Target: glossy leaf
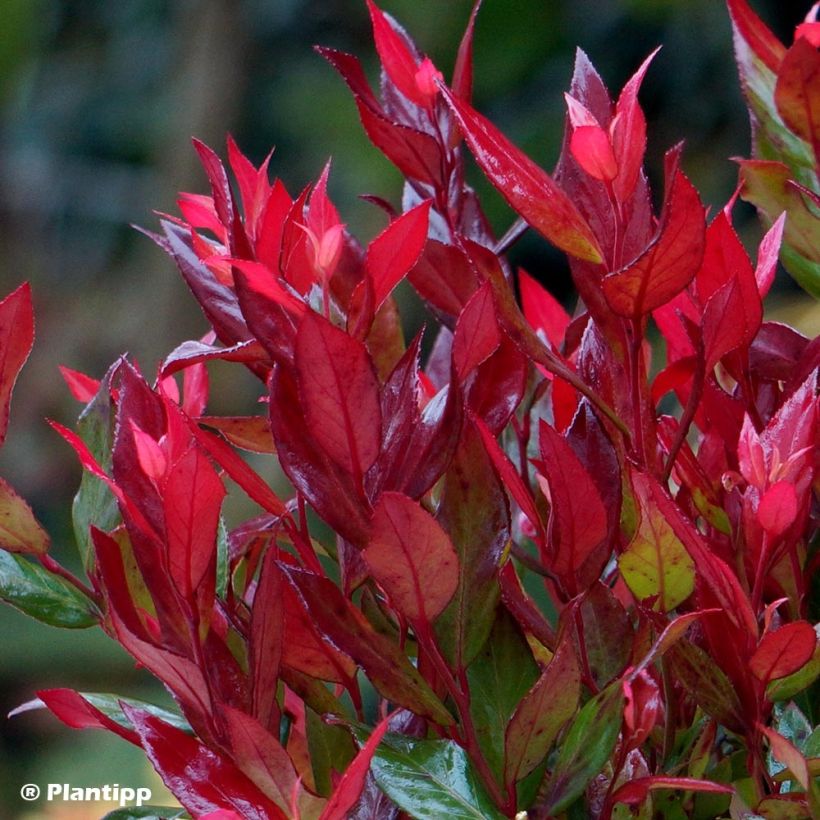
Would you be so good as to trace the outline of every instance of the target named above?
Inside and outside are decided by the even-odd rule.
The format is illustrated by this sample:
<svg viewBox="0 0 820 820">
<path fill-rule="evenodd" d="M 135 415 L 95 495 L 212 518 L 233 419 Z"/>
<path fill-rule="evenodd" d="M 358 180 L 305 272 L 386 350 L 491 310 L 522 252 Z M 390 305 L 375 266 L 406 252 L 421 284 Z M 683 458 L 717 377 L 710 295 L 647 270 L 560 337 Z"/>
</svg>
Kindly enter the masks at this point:
<svg viewBox="0 0 820 820">
<path fill-rule="evenodd" d="M 349 816 L 348 812 L 356 803 L 361 795 L 373 756 L 388 728 L 388 719 L 386 718 L 375 727 L 367 741 L 353 760 L 338 783 L 331 797 L 321 815 L 320 820 L 346 820 Z"/>
<path fill-rule="evenodd" d="M 411 622 L 430 625 L 452 598 L 458 584 L 459 572 L 457 555 L 448 535 L 430 514 L 416 502 L 401 493 L 388 492 L 381 495 L 373 513 L 370 540 L 363 555 L 374 577 L 388 595 L 393 606 Z"/>
<path fill-rule="evenodd" d="M 500 820 L 503 816 L 495 807 L 487 794 L 463 749 L 452 741 L 436 740 L 418 740 L 387 734 L 375 753 L 371 766 L 377 783 L 400 808 L 411 816 L 421 818 L 453 817 L 462 820 Z"/>
<path fill-rule="evenodd" d="M 124 706 L 124 711 L 139 735 L 147 756 L 173 794 L 189 812 L 199 815 L 220 809 L 235 810 L 249 820 L 267 820 L 288 817 L 275 804 L 266 797 L 230 762 L 194 739 L 144 712 Z"/>
<path fill-rule="evenodd" d="M 504 491 L 495 475 L 478 434 L 472 424 L 464 427 L 458 452 L 444 477 L 437 519 L 450 538 L 458 556 L 459 582 L 453 599 L 436 622 L 436 634 L 443 652 L 455 669 L 465 669 L 476 656 L 487 639 L 495 619 L 495 611 L 500 595 L 497 576 L 509 535 L 509 516 Z"/>
<path fill-rule="evenodd" d="M 788 127 L 811 146 L 816 153 L 820 147 L 820 57 L 816 48 L 803 38 L 798 38 L 785 55 L 779 67 L 774 95 L 775 104 L 779 113 Z"/>
<path fill-rule="evenodd" d="M 734 790 L 731 786 L 693 778 L 681 777 L 651 776 L 632 780 L 615 791 L 612 797 L 612 803 L 623 803 L 631 805 L 637 805 L 642 804 L 652 790 L 661 789 L 672 789 L 688 791 L 733 794 Z"/>
<path fill-rule="evenodd" d="M 66 628 L 85 628 L 96 625 L 99 621 L 99 615 L 91 601 L 65 580 L 47 571 L 39 565 L 4 550 L 0 550 L 0 599 L 14 606 L 22 612 L 46 624 Z"/>
<path fill-rule="evenodd" d="M 454 112 L 467 142 L 478 163 L 493 184 L 517 212 L 530 224 L 557 247 L 581 259 L 595 263 L 601 262 L 602 257 L 597 241 L 589 226 L 571 201 L 550 176 L 514 145 L 491 123 L 468 104 L 442 89 L 444 95 Z"/>
</svg>

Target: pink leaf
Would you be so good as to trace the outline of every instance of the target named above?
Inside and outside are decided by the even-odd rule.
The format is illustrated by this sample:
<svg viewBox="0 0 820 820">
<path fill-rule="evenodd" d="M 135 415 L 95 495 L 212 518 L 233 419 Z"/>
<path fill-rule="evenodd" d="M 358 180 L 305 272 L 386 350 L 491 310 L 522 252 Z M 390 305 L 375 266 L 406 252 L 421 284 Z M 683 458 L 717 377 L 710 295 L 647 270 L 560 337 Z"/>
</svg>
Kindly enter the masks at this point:
<svg viewBox="0 0 820 820">
<path fill-rule="evenodd" d="M 798 500 L 794 485 L 790 481 L 780 480 L 767 489 L 760 500 L 757 512 L 757 518 L 759 523 L 772 539 L 779 538 L 794 522 L 797 516 L 798 508 Z"/>
<path fill-rule="evenodd" d="M 769 291 L 774 280 L 784 231 L 787 213 L 784 211 L 773 224 L 759 245 L 757 264 L 755 271 L 755 276 L 761 300 L 765 297 Z"/>
<path fill-rule="evenodd" d="M 458 558 L 449 537 L 433 517 L 416 502 L 401 493 L 387 492 L 382 494 L 374 510 L 370 541 L 364 553 L 364 557 L 376 580 L 383 588 L 398 611 L 411 622 L 430 624 L 449 602 L 458 586 Z"/>
<path fill-rule="evenodd" d="M 814 653 L 817 642 L 817 637 L 812 626 L 807 621 L 797 621 L 785 625 L 772 632 L 768 632 L 764 635 L 749 662 L 749 667 L 755 676 L 765 684 L 772 680 L 784 677 L 797 671 L 809 661 Z"/>
</svg>

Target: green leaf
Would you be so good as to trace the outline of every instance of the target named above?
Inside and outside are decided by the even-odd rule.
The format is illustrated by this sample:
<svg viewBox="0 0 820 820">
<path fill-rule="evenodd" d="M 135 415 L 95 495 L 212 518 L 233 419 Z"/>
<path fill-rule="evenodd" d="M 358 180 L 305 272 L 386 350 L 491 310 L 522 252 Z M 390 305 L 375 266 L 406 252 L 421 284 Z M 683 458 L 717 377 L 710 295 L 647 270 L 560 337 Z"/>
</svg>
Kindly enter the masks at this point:
<svg viewBox="0 0 820 820">
<path fill-rule="evenodd" d="M 228 533 L 223 517 L 220 515 L 217 537 L 216 562 L 216 596 L 223 600 L 226 598 L 229 581 L 229 554 Z"/>
<path fill-rule="evenodd" d="M 662 611 L 667 612 L 686 600 L 694 589 L 695 573 L 694 562 L 667 520 L 654 502 L 640 475 L 635 473 L 633 477 L 633 487 L 640 514 L 640 523 L 633 539 L 618 560 L 620 570 L 627 584 L 635 595 L 642 600 L 656 596 Z"/>
<path fill-rule="evenodd" d="M 343 773 L 356 754 L 356 750 L 349 732 L 343 726 L 326 724 L 318 714 L 311 709 L 306 709 L 307 741 L 316 790 L 320 796 L 328 797 L 334 789 L 330 772 Z"/>
<path fill-rule="evenodd" d="M 377 749 L 370 767 L 380 788 L 404 811 L 417 820 L 502 820 L 503 816 L 497 809 L 487 794 L 463 749 L 452 741 L 436 740 L 415 740 L 403 736 L 387 734 Z"/>
<path fill-rule="evenodd" d="M 467 671 L 470 694 L 470 711 L 483 755 L 501 784 L 505 761 L 505 734 L 507 725 L 517 706 L 538 677 L 538 669 L 527 644 L 516 623 L 503 607 L 498 609 L 498 615 L 489 639 Z"/>
<path fill-rule="evenodd" d="M 49 537 L 37 520 L 28 504 L 4 481 L 0 478 L 0 548 L 14 552 L 23 553 L 45 554 L 49 547 Z"/>
<path fill-rule="evenodd" d="M 509 519 L 506 495 L 497 478 L 479 435 L 471 423 L 463 431 L 458 451 L 443 481 L 442 497 L 437 519 L 449 536 L 459 557 L 459 581 L 453 598 L 435 622 L 435 630 L 441 649 L 454 668 L 466 669 L 482 648 L 493 626 L 500 590 L 497 578 L 499 565 L 509 536 Z"/>
<path fill-rule="evenodd" d="M 193 735 L 193 729 L 185 718 L 179 713 L 141 700 L 108 693 L 99 693 L 77 692 L 79 696 L 120 726 L 128 730 L 134 730 L 133 725 L 124 714 L 121 703 L 148 713 L 184 732 Z M 46 708 L 45 704 L 38 698 L 20 708 L 20 712 L 32 709 L 42 709 Z"/>
<path fill-rule="evenodd" d="M 0 598 L 26 614 L 46 624 L 66 628 L 86 628 L 98 624 L 99 616 L 93 603 L 77 589 L 61 578 L 47 571 L 41 566 L 11 553 L 0 550 Z"/>
<path fill-rule="evenodd" d="M 87 570 L 93 565 L 93 547 L 89 530 L 92 524 L 107 533 L 116 527 L 120 519 L 117 503 L 108 486 L 88 470 L 84 470 L 79 488 L 73 501 L 72 516 L 75 539 Z M 86 406 L 79 418 L 76 431 L 104 471 L 110 471 L 113 434 L 113 416 L 110 398 L 110 384 L 111 370 L 103 380 L 98 393 Z"/>
<path fill-rule="evenodd" d="M 187 817 L 186 810 L 176 807 L 142 806 L 140 807 L 128 807 L 117 809 L 105 815 L 101 820 L 176 820 L 176 818 L 182 818 Z"/>
<path fill-rule="evenodd" d="M 623 705 L 623 695 L 620 681 L 616 681 L 587 703 L 581 710 L 560 746 L 559 755 L 548 784 L 544 805 L 545 812 L 549 815 L 555 815 L 567 809 L 584 791 L 589 783 L 604 767 L 615 747 L 621 726 Z"/>
<path fill-rule="evenodd" d="M 134 729 L 131 723 L 122 712 L 121 703 L 146 712 L 175 727 L 189 734 L 194 734 L 193 730 L 187 720 L 177 712 L 140 700 L 107 693 L 90 693 L 80 692 L 79 694 L 92 705 L 118 724 L 127 729 Z"/>
</svg>

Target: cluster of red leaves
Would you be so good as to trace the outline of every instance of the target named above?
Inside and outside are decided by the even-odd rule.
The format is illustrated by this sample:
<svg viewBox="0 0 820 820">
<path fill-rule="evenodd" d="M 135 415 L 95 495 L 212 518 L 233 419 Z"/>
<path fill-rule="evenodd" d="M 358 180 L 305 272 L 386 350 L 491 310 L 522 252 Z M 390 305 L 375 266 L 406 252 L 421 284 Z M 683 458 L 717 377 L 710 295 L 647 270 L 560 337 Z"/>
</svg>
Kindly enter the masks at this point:
<svg viewBox="0 0 820 820">
<path fill-rule="evenodd" d="M 471 106 L 473 9 L 450 86 L 395 22 L 368 0 L 383 75 L 378 99 L 354 56 L 320 48 L 352 90 L 366 133 L 406 177 L 401 214 L 381 200 L 389 224 L 364 248 L 349 234 L 327 192 L 329 168 L 296 198 L 228 143 L 234 186 L 216 153 L 196 142 L 212 194 L 184 194 L 154 240 L 173 257 L 212 328 L 202 340 L 185 342 L 166 358 L 152 387 L 127 359 L 117 362 L 101 382 L 64 370 L 73 393 L 87 404 L 76 433 L 54 424 L 76 451 L 86 471 L 73 511 L 90 587 L 50 560 L 47 540 L 23 501 L 2 484 L 2 597 L 44 620 L 67 627 L 98 623 L 169 689 L 181 713 L 64 690 L 40 691 L 40 700 L 69 726 L 105 728 L 140 746 L 183 806 L 193 817 L 293 818 L 510 817 L 525 809 L 533 816 L 709 816 L 747 806 L 771 817 L 803 817 L 818 809 L 816 728 L 807 745 L 792 729 L 820 669 L 815 628 L 817 607 L 818 343 L 763 318 L 762 300 L 772 283 L 785 223 L 777 218 L 751 262 L 731 225 L 731 203 L 711 220 L 681 166 L 681 146 L 667 153 L 664 198 L 656 214 L 643 166 L 647 127 L 637 96 L 651 56 L 614 101 L 586 56 L 579 52 L 568 100 L 567 132 L 557 169 L 549 176 Z M 580 300 L 572 316 L 531 276 L 511 271 L 503 253 L 528 224 L 567 253 Z M 239 362 L 258 378 L 267 412 L 256 416 L 208 416 L 208 361 Z M 0 304 L 2 408 L 32 342 L 30 299 L 24 287 Z M 462 143 L 521 218 L 496 242 L 464 176 Z M 407 278 L 439 324 L 423 366 L 421 334 L 406 344 L 393 291 Z M 258 516 L 228 529 L 221 517 L 226 477 L 260 507 Z M 292 498 L 280 498 L 236 448 L 276 459 L 293 487 Z M 666 341 L 666 359 L 654 376 L 647 335 L 654 326 Z M 35 554 L 40 566 L 10 552 Z"/>
</svg>

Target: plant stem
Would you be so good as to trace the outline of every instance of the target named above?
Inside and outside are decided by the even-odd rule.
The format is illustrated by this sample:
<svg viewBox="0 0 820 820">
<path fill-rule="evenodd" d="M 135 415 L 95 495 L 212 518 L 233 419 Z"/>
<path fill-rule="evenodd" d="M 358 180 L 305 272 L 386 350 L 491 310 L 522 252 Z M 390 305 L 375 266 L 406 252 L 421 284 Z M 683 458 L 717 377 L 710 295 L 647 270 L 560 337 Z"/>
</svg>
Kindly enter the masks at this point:
<svg viewBox="0 0 820 820">
<path fill-rule="evenodd" d="M 73 586 L 92 601 L 98 607 L 101 602 L 100 596 L 93 590 L 85 584 L 72 573 L 57 562 L 47 554 L 38 555 L 38 559 L 43 567 L 48 571 L 60 577 Z"/>
</svg>

